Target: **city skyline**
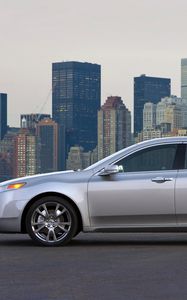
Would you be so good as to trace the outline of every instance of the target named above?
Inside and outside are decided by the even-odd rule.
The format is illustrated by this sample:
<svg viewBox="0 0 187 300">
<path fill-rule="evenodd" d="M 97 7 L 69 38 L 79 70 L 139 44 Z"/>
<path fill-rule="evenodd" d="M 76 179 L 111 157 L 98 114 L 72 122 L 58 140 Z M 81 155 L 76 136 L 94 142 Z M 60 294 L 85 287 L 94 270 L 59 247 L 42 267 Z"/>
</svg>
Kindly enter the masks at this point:
<svg viewBox="0 0 187 300">
<path fill-rule="evenodd" d="M 75 61 L 96 63 L 102 65 L 102 104 L 109 95 L 120 95 L 132 112 L 133 102 L 133 78 L 144 73 L 148 76 L 167 77 L 171 78 L 172 85 L 171 92 L 180 97 L 180 59 L 186 56 L 187 41 L 182 37 L 185 35 L 187 2 L 182 0 L 179 5 L 178 1 L 143 0 L 139 1 L 131 0 L 120 0 L 110 3 L 105 0 L 101 2 L 97 0 L 93 3 L 83 0 L 76 3 L 71 1 L 56 0 L 55 4 L 48 0 L 40 0 L 36 2 L 19 0 L 15 2 L 0 0 L 0 33 L 3 40 L 0 59 L 0 91 L 8 94 L 8 125 L 13 126 L 19 126 L 19 113 L 51 113 L 51 97 L 50 93 L 51 87 L 51 64 L 55 61 Z M 41 111 L 44 102 L 46 104 Z"/>
<path fill-rule="evenodd" d="M 27 107 L 25 110 L 21 110 L 17 113 L 17 117 L 13 119 L 12 118 L 12 123 L 10 117 L 12 108 L 10 106 L 9 101 L 7 101 L 8 108 L 7 111 L 8 111 L 7 118 L 7 124 L 11 127 L 20 127 L 20 118 L 21 114 L 48 114 L 52 116 L 52 87 L 51 87 L 46 98 L 41 99 L 41 102 L 38 101 L 36 107 L 31 111 L 29 111 Z M 132 97 L 130 105 L 128 99 L 124 100 L 126 104 L 128 109 L 131 111 L 133 117 L 134 106 L 133 104 L 134 100 L 134 97 L 133 92 L 134 92 L 133 88 L 134 88 L 133 82 L 134 78 L 144 75 L 148 77 L 155 77 L 153 73 L 150 75 L 143 73 L 131 78 L 132 84 L 131 88 L 132 90 Z M 171 95 L 181 96 L 181 78 L 180 76 L 179 88 L 178 86 L 179 92 L 180 93 L 173 93 L 172 90 L 172 86 L 174 85 L 171 78 Z M 101 94 L 106 94 L 106 97 L 114 96 L 121 96 L 121 94 L 117 93 L 113 93 L 107 94 L 102 92 L 102 84 L 101 86 Z M 84 63 L 97 64 L 97 62 L 82 62 L 78 61 L 78 63 Z M 105 99 L 101 96 L 101 105 L 104 104 Z M 11 97 L 10 96 L 6 91 L 3 91 L 2 94 L 7 94 L 7 98 Z M 156 78 L 163 78 L 164 80 L 164 77 L 156 76 Z M 65 62 L 70 63 L 74 60 L 70 61 L 70 60 Z M 181 59 L 187 59 L 185 58 L 181 58 L 180 61 L 181 62 Z M 52 75 L 52 69 L 51 71 L 51 77 Z M 102 64 L 101 66 L 101 71 L 102 69 Z M 180 69 L 181 67 L 181 63 L 180 64 Z M 103 80 L 102 75 L 101 78 Z M 180 72 L 181 74 L 181 69 Z"/>
<path fill-rule="evenodd" d="M 34 174 L 64 170 L 69 166 L 73 169 L 85 167 L 108 155 L 128 146 L 132 143 L 157 137 L 180 135 L 182 134 L 187 135 L 186 124 L 186 103 L 187 99 L 183 99 L 172 96 L 170 98 L 170 78 L 149 77 L 144 74 L 134 78 L 134 82 L 135 126 L 138 120 L 142 122 L 135 132 L 134 138 L 131 129 L 131 113 L 120 96 L 108 96 L 104 104 L 100 103 L 100 82 L 101 76 L 100 69 L 100 65 L 88 63 L 75 62 L 59 62 L 53 63 L 52 82 L 53 89 L 52 108 L 53 106 L 52 116 L 43 114 L 20 114 L 20 121 L 21 128 L 10 128 L 0 143 L 2 149 L 0 161 L 1 175 L 1 180 L 8 178 L 21 177 Z M 157 105 L 157 110 L 161 106 L 161 112 L 156 113 L 156 124 L 153 123 L 144 129 L 145 122 L 149 121 L 151 112 L 149 108 L 146 113 L 146 121 L 144 113 L 145 107 L 152 102 Z M 93 132 L 97 135 L 98 139 L 93 144 L 94 138 Z M 15 134 L 13 138 L 11 142 L 11 134 Z M 157 120 L 160 114 L 162 118 Z M 97 126 L 95 120 L 97 115 Z M 13 168 L 10 167 L 13 162 Z"/>
<path fill-rule="evenodd" d="M 44 102 L 38 103 L 38 108 L 34 113 L 32 110 L 32 112 L 27 109 L 26 108 L 26 113 L 21 110 L 20 111 L 17 116 L 16 123 L 12 124 L 9 121 L 9 110 L 11 110 L 11 108 L 8 99 L 9 95 L 5 92 L 1 92 L 1 94 L 6 94 L 7 96 L 7 107 L 8 105 L 7 112 L 7 125 L 10 127 L 21 127 L 21 125 L 20 121 L 21 115 L 36 115 L 40 116 L 44 115 L 53 116 L 52 99 L 52 88 L 51 88 Z M 131 108 L 130 109 L 128 103 L 127 99 L 123 100 L 129 110 L 132 114 L 132 117 L 134 117 L 134 80 L 137 78 L 143 77 L 152 78 L 163 79 L 163 80 L 167 78 L 161 77 L 150 76 L 144 73 L 132 78 L 132 92 L 133 96 L 132 99 Z M 97 63 L 88 62 L 72 61 L 67 61 L 65 62 L 58 62 L 52 63 L 52 66 L 57 63 L 59 64 L 62 63 L 70 63 L 74 62 L 80 64 L 90 64 L 97 65 Z M 173 93 L 172 92 L 172 81 L 169 77 L 171 90 L 171 95 L 180 97 L 182 92 L 182 87 L 181 76 L 180 78 L 180 88 L 179 86 L 180 91 L 179 94 Z M 180 71 L 182 77 L 182 62 L 183 60 L 187 60 L 187 58 L 181 58 L 180 61 Z M 107 95 L 107 97 L 120 97 L 122 96 L 118 93 L 114 94 Z M 47 104 L 48 105 L 52 106 L 51 107 L 50 111 L 46 112 L 45 108 Z M 101 106 L 103 105 L 105 100 L 101 97 Z M 132 118 L 132 128 L 134 128 L 133 124 L 134 118 Z M 102 93 L 102 84 L 101 86 L 101 95 Z M 51 71 L 51 79 L 52 77 L 52 69 Z M 102 65 L 101 67 L 100 65 L 101 69 L 102 71 Z M 101 77 L 101 82 L 102 80 L 102 75 Z"/>
</svg>

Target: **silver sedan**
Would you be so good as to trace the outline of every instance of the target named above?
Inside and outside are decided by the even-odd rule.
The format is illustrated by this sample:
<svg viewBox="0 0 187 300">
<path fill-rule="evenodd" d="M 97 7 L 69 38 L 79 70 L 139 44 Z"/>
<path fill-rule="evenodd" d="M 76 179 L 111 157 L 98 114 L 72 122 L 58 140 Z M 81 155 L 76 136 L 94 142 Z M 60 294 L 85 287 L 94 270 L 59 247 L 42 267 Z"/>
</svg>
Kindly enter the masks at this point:
<svg viewBox="0 0 187 300">
<path fill-rule="evenodd" d="M 43 174 L 6 181 L 0 184 L 0 233 L 12 232 L 19 233 L 28 233 L 35 243 L 40 245 L 51 246 L 64 245 L 80 232 L 100 232 L 161 231 L 187 231 L 187 137 L 168 138 L 156 139 L 136 144 L 120 151 L 102 160 L 82 171 L 68 171 Z"/>
</svg>

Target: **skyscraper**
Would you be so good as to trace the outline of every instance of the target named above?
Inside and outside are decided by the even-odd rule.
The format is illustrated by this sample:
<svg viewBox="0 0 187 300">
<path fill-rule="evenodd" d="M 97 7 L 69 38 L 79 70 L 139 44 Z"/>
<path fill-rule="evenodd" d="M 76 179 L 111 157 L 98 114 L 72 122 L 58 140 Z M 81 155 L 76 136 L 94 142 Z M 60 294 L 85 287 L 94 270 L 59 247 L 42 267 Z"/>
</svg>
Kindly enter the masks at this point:
<svg viewBox="0 0 187 300">
<path fill-rule="evenodd" d="M 21 114 L 20 119 L 20 124 L 21 128 L 28 128 L 30 130 L 35 130 L 36 128 L 37 123 L 43 119 L 46 118 L 50 118 L 50 114 L 43 114 L 37 113 L 33 114 L 33 113 L 31 114 Z M 24 119 L 24 123 L 23 121 Z"/>
<path fill-rule="evenodd" d="M 182 60 L 181 58 L 181 98 L 186 99 L 187 99 L 187 58 L 183 58 Z"/>
<path fill-rule="evenodd" d="M 90 164 L 91 166 L 91 151 L 86 152 L 85 153 L 83 148 L 78 146 L 74 146 L 76 147 L 71 147 L 69 152 L 68 154 L 68 158 L 66 162 L 66 166 L 67 170 L 75 170 L 87 168 Z"/>
<path fill-rule="evenodd" d="M 147 102 L 151 102 L 155 104 L 157 104 L 163 97 L 170 96 L 170 79 L 166 78 L 163 78 L 151 77 L 144 75 L 139 76 L 141 77 L 135 77 L 134 80 L 134 132 L 136 136 L 138 134 L 137 133 L 142 131 L 143 127 L 143 112 L 144 104 Z"/>
<path fill-rule="evenodd" d="M 39 166 L 40 166 L 38 158 L 38 144 L 37 137 L 31 133 L 28 129 L 20 129 L 20 131 L 15 137 L 14 153 L 13 172 L 13 176 L 16 177 L 22 177 L 28 175 L 33 175 L 39 172 L 40 172 Z"/>
<path fill-rule="evenodd" d="M 114 96 L 116 97 L 108 97 L 106 101 L 98 113 L 98 159 L 101 159 L 109 155 L 130 145 L 131 143 L 131 115 L 129 111 L 124 104 L 121 97 Z"/>
<path fill-rule="evenodd" d="M 7 131 L 7 94 L 1 93 L 0 94 L 0 140 L 2 140 Z"/>
<path fill-rule="evenodd" d="M 161 125 L 162 123 L 166 123 L 170 124 L 171 128 L 171 132 L 172 131 L 176 129 L 187 128 L 187 99 L 185 99 L 179 98 L 175 96 L 170 96 L 172 97 L 166 97 L 162 99 L 161 100 L 157 105 L 156 112 L 156 125 Z"/>
<path fill-rule="evenodd" d="M 9 154 L 5 153 L 1 153 L 0 151 L 0 182 L 3 181 L 11 179 L 12 175 L 12 169 L 11 160 Z"/>
<path fill-rule="evenodd" d="M 52 84 L 53 88 L 52 97 L 52 110 L 53 118 L 59 125 L 59 126 L 64 128 L 65 132 L 65 145 L 66 157 L 71 146 L 79 145 L 83 147 L 85 151 L 93 150 L 97 144 L 97 112 L 100 107 L 101 79 L 101 69 L 100 65 L 88 63 L 74 62 L 58 62 L 52 64 Z"/>
<path fill-rule="evenodd" d="M 0 141 L 0 177 L 4 178 L 4 180 L 13 178 L 13 166 L 15 163 L 15 156 L 14 158 L 15 150 L 15 139 L 18 133 L 17 132 L 9 131 L 5 134 L 4 139 Z"/>
<path fill-rule="evenodd" d="M 143 130 L 147 130 L 155 128 L 156 124 L 156 104 L 150 103 L 152 102 L 148 102 L 144 104 L 143 115 Z"/>
<path fill-rule="evenodd" d="M 58 124 L 50 118 L 47 118 L 42 120 L 37 124 L 36 129 L 36 133 L 39 139 L 40 143 L 40 157 L 41 173 L 53 172 L 58 170 Z"/>
<path fill-rule="evenodd" d="M 143 131 L 138 134 L 136 141 L 140 141 L 163 136 L 169 136 L 178 135 L 178 132 L 187 128 L 187 99 L 182 99 L 172 95 L 172 96 L 163 98 L 156 104 L 149 102 L 145 103 L 143 113 Z M 185 131 L 182 132 L 185 133 Z"/>
</svg>

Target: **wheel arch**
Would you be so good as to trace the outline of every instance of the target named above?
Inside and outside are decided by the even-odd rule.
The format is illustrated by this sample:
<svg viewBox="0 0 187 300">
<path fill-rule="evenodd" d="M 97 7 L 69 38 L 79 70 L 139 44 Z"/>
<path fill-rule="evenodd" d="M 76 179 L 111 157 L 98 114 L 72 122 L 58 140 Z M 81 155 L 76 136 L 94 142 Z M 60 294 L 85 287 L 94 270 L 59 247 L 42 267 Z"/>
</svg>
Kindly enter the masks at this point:
<svg viewBox="0 0 187 300">
<path fill-rule="evenodd" d="M 75 210 L 77 215 L 78 221 L 78 225 L 80 232 L 83 228 L 83 226 L 82 217 L 80 211 L 78 207 L 72 199 L 63 194 L 56 192 L 47 192 L 39 194 L 30 200 L 25 207 L 22 214 L 21 221 L 21 233 L 27 233 L 26 226 L 26 216 L 28 211 L 34 202 L 44 197 L 49 196 L 57 196 L 63 199 L 69 200 L 68 201 L 72 206 Z"/>
</svg>

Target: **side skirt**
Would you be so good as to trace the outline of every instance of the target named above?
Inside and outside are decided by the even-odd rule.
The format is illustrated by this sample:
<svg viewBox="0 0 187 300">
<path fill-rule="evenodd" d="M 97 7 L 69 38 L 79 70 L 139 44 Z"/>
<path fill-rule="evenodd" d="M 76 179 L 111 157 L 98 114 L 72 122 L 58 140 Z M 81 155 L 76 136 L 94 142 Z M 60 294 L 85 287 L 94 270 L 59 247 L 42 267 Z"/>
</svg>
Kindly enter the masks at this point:
<svg viewBox="0 0 187 300">
<path fill-rule="evenodd" d="M 159 233 L 164 232 L 187 232 L 187 226 L 185 227 L 181 227 L 177 226 L 177 227 L 141 227 L 117 228 L 111 228 L 107 227 L 103 228 L 87 228 L 82 231 L 87 232 L 92 232 L 109 233 L 113 233 L 138 232 L 155 232 Z"/>
</svg>

